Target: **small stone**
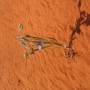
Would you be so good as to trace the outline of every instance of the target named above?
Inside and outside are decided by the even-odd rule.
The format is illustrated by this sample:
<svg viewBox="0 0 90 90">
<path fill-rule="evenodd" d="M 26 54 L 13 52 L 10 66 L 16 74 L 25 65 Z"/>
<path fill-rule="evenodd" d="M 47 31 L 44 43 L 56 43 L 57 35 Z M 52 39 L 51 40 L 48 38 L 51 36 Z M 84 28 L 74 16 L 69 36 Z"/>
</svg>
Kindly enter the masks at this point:
<svg viewBox="0 0 90 90">
<path fill-rule="evenodd" d="M 23 24 L 19 24 L 18 26 L 20 33 L 22 31 L 24 27 L 23 28 Z"/>
</svg>

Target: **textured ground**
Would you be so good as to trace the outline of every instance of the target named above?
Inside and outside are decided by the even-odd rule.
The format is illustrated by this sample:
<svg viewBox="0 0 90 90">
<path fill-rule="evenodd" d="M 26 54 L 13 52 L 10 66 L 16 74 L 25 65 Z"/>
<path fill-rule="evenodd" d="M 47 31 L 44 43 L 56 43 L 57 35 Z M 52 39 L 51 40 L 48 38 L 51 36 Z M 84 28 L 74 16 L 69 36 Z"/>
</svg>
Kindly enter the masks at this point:
<svg viewBox="0 0 90 90">
<path fill-rule="evenodd" d="M 59 42 L 68 43 L 69 39 L 70 36 L 72 31 L 69 26 L 74 26 L 75 24 L 76 19 L 79 18 L 80 14 L 78 6 L 79 0 L 26 0 L 0 0 L 0 90 L 90 90 L 90 28 L 89 24 L 88 26 L 84 24 L 80 26 L 81 30 L 81 34 L 75 34 L 76 38 L 73 43 L 73 46 L 77 54 L 74 58 L 70 59 L 65 58 L 64 53 L 62 48 L 55 47 L 53 46 L 36 53 L 37 54 L 31 55 L 28 59 L 26 64 L 26 62 L 22 57 L 24 50 L 20 45 L 20 44 L 16 38 L 20 33 L 18 30 L 18 26 L 21 22 L 24 26 L 24 33 L 25 33 L 36 36 L 48 36 L 56 38 Z M 89 14 L 90 14 L 90 0 L 81 0 L 81 6 L 80 8 L 83 12 L 83 10 Z"/>
</svg>

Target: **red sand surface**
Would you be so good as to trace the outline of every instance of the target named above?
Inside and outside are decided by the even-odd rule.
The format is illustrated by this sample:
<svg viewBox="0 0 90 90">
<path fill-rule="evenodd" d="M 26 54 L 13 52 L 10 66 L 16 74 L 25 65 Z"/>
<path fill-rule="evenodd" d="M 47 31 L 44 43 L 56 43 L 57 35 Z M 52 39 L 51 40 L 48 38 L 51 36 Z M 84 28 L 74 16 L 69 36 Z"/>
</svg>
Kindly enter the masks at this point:
<svg viewBox="0 0 90 90">
<path fill-rule="evenodd" d="M 73 46 L 77 54 L 74 58 L 69 59 L 65 58 L 64 53 L 62 48 L 60 48 L 52 46 L 34 54 L 29 57 L 27 61 L 22 58 L 23 52 L 24 54 L 24 49 L 20 46 L 20 42 L 16 39 L 17 36 L 21 34 L 18 30 L 18 26 L 21 22 L 24 26 L 24 33 L 25 33 L 36 36 L 47 36 L 56 38 L 59 41 L 57 42 L 61 42 L 65 43 L 69 41 L 69 38 L 72 31 L 69 27 L 71 25 L 72 27 L 75 23 L 75 20 L 79 17 L 80 13 L 78 9 L 78 4 L 79 0 L 26 0 L 0 0 L 0 90 L 90 90 L 90 26 L 82 25 L 80 26 L 81 30 L 81 34 L 76 34 L 76 38 L 73 43 Z M 81 0 L 81 10 L 85 10 L 86 12 L 90 14 L 90 0 Z"/>
</svg>

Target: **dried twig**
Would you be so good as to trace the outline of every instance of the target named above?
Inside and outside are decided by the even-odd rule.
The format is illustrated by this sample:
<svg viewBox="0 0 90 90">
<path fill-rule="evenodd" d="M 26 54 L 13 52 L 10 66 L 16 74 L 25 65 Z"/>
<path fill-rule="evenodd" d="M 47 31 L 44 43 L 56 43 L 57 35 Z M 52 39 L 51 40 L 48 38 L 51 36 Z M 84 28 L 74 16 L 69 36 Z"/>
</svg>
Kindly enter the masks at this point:
<svg viewBox="0 0 90 90">
<path fill-rule="evenodd" d="M 87 16 L 89 16 L 85 11 L 81 11 L 80 7 L 81 9 L 81 0 L 79 0 L 78 7 L 80 13 L 80 17 L 76 20 L 75 25 L 75 27 L 71 27 L 70 25 L 70 29 L 72 29 L 72 32 L 69 39 L 69 43 L 66 49 L 67 49 L 67 53 L 65 50 L 65 54 L 67 57 L 71 57 L 75 56 L 76 52 L 74 50 L 72 46 L 73 46 L 73 40 L 75 39 L 75 35 L 76 33 L 80 34 L 81 30 L 80 31 L 80 26 L 85 23 L 86 25 L 87 23 Z"/>
</svg>

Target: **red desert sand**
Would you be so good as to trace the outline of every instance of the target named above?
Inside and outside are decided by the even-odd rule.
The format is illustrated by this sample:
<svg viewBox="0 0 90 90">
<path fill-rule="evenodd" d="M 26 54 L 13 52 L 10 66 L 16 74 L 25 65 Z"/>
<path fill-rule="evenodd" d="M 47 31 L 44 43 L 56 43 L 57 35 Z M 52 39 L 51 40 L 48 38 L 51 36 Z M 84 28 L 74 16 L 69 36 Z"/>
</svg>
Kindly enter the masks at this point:
<svg viewBox="0 0 90 90">
<path fill-rule="evenodd" d="M 90 0 L 0 0 L 0 90 L 90 90 Z M 25 60 L 23 57 L 24 52 L 25 54 L 25 50 L 20 43 L 18 39 L 17 41 L 17 36 L 21 35 L 25 35 L 26 34 L 38 37 L 48 37 L 55 38 L 58 42 L 69 45 L 69 48 L 72 48 L 75 53 L 73 57 L 71 54 L 73 53 L 61 47 L 54 46 L 54 45 L 44 49 L 38 51 L 33 54 L 29 55 L 29 57 Z M 66 57 L 65 53 L 66 51 L 66 54 L 70 54 L 71 56 Z M 21 29 L 18 28 L 21 27 Z"/>
</svg>

